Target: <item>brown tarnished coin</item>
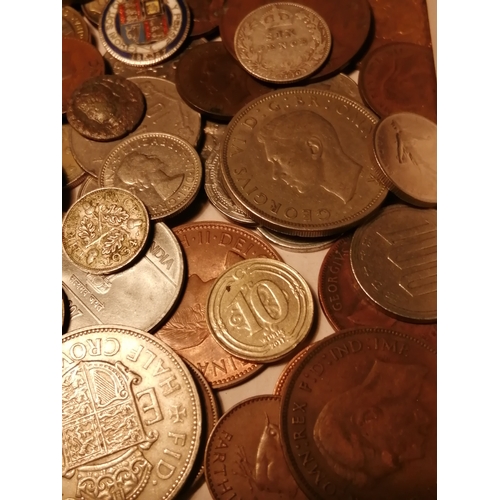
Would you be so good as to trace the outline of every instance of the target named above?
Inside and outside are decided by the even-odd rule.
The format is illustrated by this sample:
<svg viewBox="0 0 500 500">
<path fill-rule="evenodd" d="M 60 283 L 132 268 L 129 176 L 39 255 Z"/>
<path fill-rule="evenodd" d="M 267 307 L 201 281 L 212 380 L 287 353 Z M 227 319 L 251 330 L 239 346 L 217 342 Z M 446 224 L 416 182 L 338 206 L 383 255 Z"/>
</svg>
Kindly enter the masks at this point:
<svg viewBox="0 0 500 500">
<path fill-rule="evenodd" d="M 92 0 L 86 2 L 81 5 L 82 11 L 84 15 L 90 22 L 90 23 L 96 27 L 98 26 L 100 18 L 104 9 L 110 0 Z"/>
<path fill-rule="evenodd" d="M 99 52 L 93 45 L 88 42 L 69 37 L 62 37 L 62 113 L 67 113 L 68 103 L 73 92 L 77 88 L 88 79 L 94 77 L 104 74 L 104 62 L 103 58 Z"/>
<path fill-rule="evenodd" d="M 72 153 L 70 145 L 71 127 L 69 124 L 62 124 L 62 159 L 63 181 L 63 188 L 71 189 L 83 182 L 85 178 L 85 172 L 79 165 Z"/>
<path fill-rule="evenodd" d="M 115 188 L 103 188 L 91 192 L 78 200 L 70 207 L 63 221 L 62 234 L 63 249 L 70 261 L 79 268 L 94 274 L 106 274 L 115 272 L 126 266 L 138 257 L 145 245 L 149 230 L 149 217 L 146 208 L 141 200 L 127 190 Z"/>
<path fill-rule="evenodd" d="M 379 207 L 388 192 L 375 178 L 375 161 L 373 157 L 373 132 L 378 119 L 364 107 L 338 94 L 323 90 L 294 88 L 269 93 L 246 106 L 231 120 L 226 133 L 222 155 L 223 159 L 222 172 L 230 193 L 262 226 L 287 234 L 308 237 L 321 237 L 335 234 L 357 225 Z"/>
<path fill-rule="evenodd" d="M 426 47 L 431 48 L 431 39 L 427 6 L 427 2 L 423 0 L 368 0 L 373 14 L 373 35 L 368 48 L 370 52 L 385 44 L 395 42 L 404 42 L 411 43 Z"/>
<path fill-rule="evenodd" d="M 62 6 L 62 37 L 73 37 L 84 41 L 91 42 L 90 37 L 89 30 L 83 18 L 80 13 L 71 7 L 67 6 Z"/>
<path fill-rule="evenodd" d="M 330 31 L 327 23 L 317 12 L 298 3 L 284 2 L 274 2 L 262 6 L 250 12 L 240 23 L 235 32 L 234 45 L 235 55 L 243 67 L 252 75 L 264 81 L 279 83 L 292 83 L 306 78 L 317 71 L 322 65 L 329 55 L 332 43 Z"/>
<path fill-rule="evenodd" d="M 363 291 L 359 286 L 353 274 L 350 261 L 351 235 L 335 241 L 321 264 L 318 279 L 318 294 L 321 307 L 327 320 L 337 332 L 341 330 L 358 327 L 380 327 L 393 330 L 419 338 L 435 349 L 437 345 L 437 324 L 418 324 L 396 319 L 388 315 L 385 310 L 377 306 Z"/>
<path fill-rule="evenodd" d="M 297 482 L 309 498 L 349 500 L 428 500 L 437 498 L 437 373 L 436 352 L 421 341 L 397 332 L 380 328 L 362 328 L 342 332 L 317 342 L 298 363 L 283 388 L 279 423 L 285 458 Z"/>
<path fill-rule="evenodd" d="M 312 326 L 314 314 L 314 304 L 311 291 L 305 279 L 292 267 L 280 261 L 259 258 L 245 260 L 233 265 L 218 277 L 210 291 L 207 302 L 207 323 L 213 335 L 226 350 L 239 358 L 262 363 L 277 361 L 285 357 L 305 339 Z"/>
<path fill-rule="evenodd" d="M 192 14 L 192 23 L 189 37 L 196 37 L 208 35 L 215 31 L 218 27 L 222 8 L 225 0 L 186 0 Z"/>
<path fill-rule="evenodd" d="M 331 51 L 324 64 L 319 71 L 310 77 L 307 81 L 319 80 L 329 77 L 347 65 L 355 56 L 363 45 L 369 33 L 371 20 L 370 6 L 367 0 L 323 0 L 301 0 L 299 3 L 318 13 L 326 22 L 329 28 L 333 42 Z M 243 2 L 236 0 L 226 0 L 219 26 L 222 41 L 230 53 L 236 58 L 234 43 L 235 33 L 241 21 L 252 11 L 264 5 L 270 4 L 274 0 L 247 0 Z"/>
<path fill-rule="evenodd" d="M 185 279 L 185 269 L 183 255 L 177 239 L 169 228 L 164 223 L 155 223 L 152 228 L 152 240 L 144 256 L 131 266 L 124 270 L 110 275 L 98 275 L 80 270 L 62 253 L 62 283 L 70 302 L 70 317 L 67 330 L 70 331 L 89 326 L 112 324 L 122 324 L 150 332 L 170 313 L 180 296 Z"/>
<path fill-rule="evenodd" d="M 390 43 L 382 46 L 370 53 L 363 62 L 359 76 L 359 89 L 364 100 L 370 108 L 382 118 L 401 112 L 409 112 L 421 115 L 436 123 L 437 119 L 437 85 L 432 49 L 409 43 Z"/>
<path fill-rule="evenodd" d="M 226 125 L 207 121 L 204 129 L 205 135 L 204 145 L 200 154 L 204 167 L 204 188 L 208 198 L 214 207 L 225 217 L 231 221 L 244 226 L 250 227 L 254 227 L 257 223 L 248 217 L 247 212 L 237 205 L 228 192 L 223 179 L 221 167 L 221 153 L 222 145 L 227 127 Z"/>
<path fill-rule="evenodd" d="M 362 289 L 376 304 L 397 317 L 416 322 L 435 322 L 437 317 L 437 211 L 433 209 L 420 209 L 402 205 L 392 205 L 385 208 L 373 219 L 356 230 L 351 243 L 351 264 L 354 276 Z"/>
<path fill-rule="evenodd" d="M 194 381 L 186 366 L 172 349 L 148 334 L 132 328 L 116 326 L 82 328 L 62 338 L 62 498 L 66 500 L 81 498 L 96 498 L 97 491 L 102 498 L 115 498 L 145 500 L 173 498 L 183 485 L 192 469 L 200 445 L 201 425 L 201 406 Z"/>
<path fill-rule="evenodd" d="M 99 187 L 117 187 L 126 189 L 142 200 L 148 211 L 152 221 L 177 215 L 185 209 L 191 203 L 201 187 L 202 173 L 202 167 L 200 159 L 195 149 L 184 140 L 174 135 L 157 133 L 145 133 L 123 140 L 107 157 L 102 166 L 99 178 Z"/>
<path fill-rule="evenodd" d="M 273 90 L 257 81 L 244 70 L 227 51 L 222 43 L 216 41 L 194 47 L 188 52 L 182 55 L 177 65 L 176 78 L 176 87 L 183 100 L 194 109 L 210 118 L 222 120 L 229 120 L 245 105 L 253 99 Z"/>
<path fill-rule="evenodd" d="M 297 364 L 314 345 L 315 344 L 310 344 L 305 347 L 290 360 L 285 367 L 281 373 L 275 385 L 273 393 L 277 396 L 281 396 L 283 387 L 285 383 L 292 374 L 294 369 Z"/>
<path fill-rule="evenodd" d="M 87 80 L 74 91 L 68 103 L 67 117 L 69 122 L 78 133 L 90 139 L 97 141 L 109 141 L 121 138 L 135 129 L 143 117 L 145 109 L 145 99 L 140 89 L 135 84 L 124 78 L 116 75 L 104 75 Z"/>
<path fill-rule="evenodd" d="M 190 492 L 197 488 L 204 477 L 204 454 L 209 437 L 221 415 L 219 405 L 217 398 L 203 374 L 192 364 L 188 361 L 184 360 L 192 376 L 198 391 L 198 394 L 200 398 L 202 414 L 202 430 L 200 438 L 200 447 L 191 472 L 182 489 L 179 493 L 179 498 L 181 499 L 188 496 Z"/>
<path fill-rule="evenodd" d="M 241 401 L 222 416 L 215 427 L 209 439 L 205 453 L 205 472 L 208 488 L 214 500 L 241 499 L 246 498 L 270 500 L 290 499 L 303 500 L 307 498 L 298 486 L 291 473 L 284 458 L 279 429 L 280 397 L 272 395 L 260 395 Z"/>
<path fill-rule="evenodd" d="M 185 254 L 188 278 L 185 290 L 179 305 L 170 319 L 155 333 L 159 338 L 174 348 L 176 352 L 196 366 L 203 374 L 214 389 L 227 388 L 238 384 L 262 369 L 263 365 L 249 362 L 236 358 L 225 351 L 211 335 L 206 322 L 206 305 L 209 292 L 218 277 L 233 264 L 248 258 L 264 257 L 281 260 L 279 254 L 267 243 L 250 232 L 233 224 L 216 222 L 187 223 L 172 230 L 178 238 Z"/>
<path fill-rule="evenodd" d="M 399 113 L 389 116 L 380 122 L 375 131 L 374 144 L 375 156 L 379 167 L 377 171 L 379 180 L 402 200 L 413 205 L 424 207 L 434 207 L 437 203 L 437 127 L 435 123 L 419 115 L 411 113 Z"/>
</svg>

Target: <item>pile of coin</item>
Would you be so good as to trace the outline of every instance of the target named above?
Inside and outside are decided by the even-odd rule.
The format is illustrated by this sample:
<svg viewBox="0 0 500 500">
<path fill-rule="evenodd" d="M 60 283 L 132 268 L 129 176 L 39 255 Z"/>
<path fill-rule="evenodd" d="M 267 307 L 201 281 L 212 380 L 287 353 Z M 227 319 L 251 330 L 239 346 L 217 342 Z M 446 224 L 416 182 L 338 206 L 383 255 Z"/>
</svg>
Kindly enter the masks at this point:
<svg viewBox="0 0 500 500">
<path fill-rule="evenodd" d="M 436 185 L 436 80 L 425 6 L 406 1 L 301 0 L 297 2 L 217 0 L 78 0 L 63 3 L 63 193 L 66 199 L 62 228 L 63 335 L 62 409 L 63 499 L 263 498 L 428 499 L 436 497 L 437 194 Z"/>
</svg>

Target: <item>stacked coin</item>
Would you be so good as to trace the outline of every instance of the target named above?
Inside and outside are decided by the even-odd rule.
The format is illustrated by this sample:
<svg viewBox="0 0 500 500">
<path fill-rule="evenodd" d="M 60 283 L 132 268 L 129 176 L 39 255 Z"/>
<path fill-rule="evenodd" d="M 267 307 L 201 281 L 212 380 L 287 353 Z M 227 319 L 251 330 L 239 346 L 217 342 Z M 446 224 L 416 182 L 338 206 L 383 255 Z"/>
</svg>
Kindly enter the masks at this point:
<svg viewBox="0 0 500 500">
<path fill-rule="evenodd" d="M 336 0 L 327 8 L 324 1 L 108 0 L 63 7 L 63 185 L 68 195 L 63 224 L 63 498 L 186 499 L 260 498 L 427 499 L 436 496 L 436 142 L 435 79 L 427 23 L 406 37 L 399 36 L 407 15 L 387 17 L 401 3 Z M 403 0 L 416 20 L 426 19 L 426 8 Z M 360 66 L 359 90 L 355 80 L 339 70 Z"/>
</svg>

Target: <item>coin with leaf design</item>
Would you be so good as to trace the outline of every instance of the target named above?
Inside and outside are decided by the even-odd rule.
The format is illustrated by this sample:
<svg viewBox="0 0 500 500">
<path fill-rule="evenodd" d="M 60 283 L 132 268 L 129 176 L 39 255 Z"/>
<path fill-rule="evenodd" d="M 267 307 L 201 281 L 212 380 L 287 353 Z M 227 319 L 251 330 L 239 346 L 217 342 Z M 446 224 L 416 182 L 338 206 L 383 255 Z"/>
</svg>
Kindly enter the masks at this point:
<svg viewBox="0 0 500 500">
<path fill-rule="evenodd" d="M 133 261 L 141 252 L 145 246 L 149 230 L 149 218 L 146 208 L 140 199 L 127 190 L 116 188 L 104 188 L 92 191 L 78 200 L 69 210 L 63 222 L 62 233 L 63 250 L 71 261 L 80 268 L 95 274 L 106 274 L 115 272 L 123 268 Z"/>
</svg>

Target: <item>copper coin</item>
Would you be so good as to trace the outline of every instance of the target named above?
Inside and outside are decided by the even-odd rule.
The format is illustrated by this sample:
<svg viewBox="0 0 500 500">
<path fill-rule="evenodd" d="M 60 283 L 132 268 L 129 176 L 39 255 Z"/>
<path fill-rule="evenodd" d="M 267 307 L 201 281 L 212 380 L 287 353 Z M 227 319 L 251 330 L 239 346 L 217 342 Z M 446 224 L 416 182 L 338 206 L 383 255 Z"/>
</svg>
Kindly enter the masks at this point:
<svg viewBox="0 0 500 500">
<path fill-rule="evenodd" d="M 204 476 L 204 452 L 210 435 L 221 415 L 219 404 L 216 394 L 212 390 L 206 379 L 200 371 L 190 363 L 184 360 L 195 383 L 201 404 L 202 418 L 202 427 L 200 439 L 200 447 L 191 472 L 183 488 L 179 493 L 179 497 L 182 498 L 197 487 Z"/>
<path fill-rule="evenodd" d="M 416 324 L 396 319 L 390 316 L 373 302 L 369 298 L 359 286 L 352 272 L 350 261 L 350 250 L 352 237 L 348 236 L 335 241 L 326 255 L 321 266 L 318 278 L 318 294 L 321 307 L 328 321 L 336 331 L 357 327 L 368 326 L 386 328 L 417 337 L 435 348 L 437 343 L 437 324 Z"/>
<path fill-rule="evenodd" d="M 327 22 L 333 40 L 332 49 L 325 63 L 320 70 L 307 81 L 320 80 L 326 78 L 346 66 L 361 48 L 368 35 L 371 21 L 370 7 L 367 0 L 323 0 L 300 0 L 293 3 L 304 5 L 317 12 Z M 227 0 L 224 5 L 222 17 L 219 24 L 221 39 L 228 50 L 236 59 L 236 54 L 234 46 L 234 39 L 237 28 L 243 19 L 252 11 L 264 5 L 274 3 L 273 0 L 247 0 L 243 2 L 236 0 Z"/>
<path fill-rule="evenodd" d="M 62 113 L 66 113 L 68 106 L 68 102 L 74 90 L 89 78 L 104 74 L 104 62 L 103 58 L 97 49 L 91 43 L 74 38 L 64 37 L 62 39 Z"/>
<path fill-rule="evenodd" d="M 188 223 L 172 230 L 178 238 L 185 253 L 188 280 L 185 291 L 177 308 L 167 323 L 156 332 L 157 336 L 172 347 L 176 352 L 196 366 L 207 379 L 212 388 L 218 389 L 237 385 L 261 369 L 263 365 L 241 360 L 227 353 L 217 342 L 208 329 L 206 315 L 206 305 L 209 292 L 218 277 L 233 264 L 249 258 L 264 257 L 282 260 L 278 253 L 268 244 L 249 231 L 228 223 L 211 222 Z"/>
<path fill-rule="evenodd" d="M 361 328 L 346 331 L 319 341 L 299 362 L 283 388 L 280 418 L 280 429 L 285 458 L 297 482 L 309 498 L 349 500 L 427 500 L 436 498 L 437 462 L 437 373 L 436 352 L 421 341 L 397 332 L 380 328 Z"/>
<path fill-rule="evenodd" d="M 280 375 L 275 385 L 273 393 L 278 396 L 281 396 L 283 387 L 285 383 L 292 374 L 297 364 L 306 354 L 313 346 L 315 344 L 310 344 L 297 353 L 287 364 Z"/>
<path fill-rule="evenodd" d="M 370 52 L 385 44 L 395 42 L 403 42 L 412 43 L 429 48 L 431 48 L 431 39 L 426 0 L 368 0 L 373 14 L 373 37 L 368 50 Z"/>
<path fill-rule="evenodd" d="M 392 43 L 380 47 L 371 53 L 364 61 L 359 74 L 359 90 L 364 100 L 370 108 L 382 118 L 401 112 L 409 112 L 421 115 L 436 123 L 437 119 L 437 88 L 435 68 L 432 50 L 428 48 L 409 43 Z"/>
<path fill-rule="evenodd" d="M 178 62 L 176 76 L 176 87 L 183 100 L 193 108 L 209 117 L 222 120 L 229 120 L 245 105 L 253 99 L 262 95 L 272 90 L 251 77 L 235 60 L 227 51 L 222 43 L 217 41 L 194 47 L 183 55 Z"/>
<path fill-rule="evenodd" d="M 78 133 L 90 139 L 98 141 L 110 141 L 121 138 L 136 128 L 144 115 L 145 109 L 145 98 L 138 86 L 125 78 L 115 75 L 104 75 L 87 80 L 74 91 L 68 103 L 67 117 L 69 122 Z"/>
<path fill-rule="evenodd" d="M 307 498 L 297 485 L 287 465 L 280 440 L 279 423 L 280 397 L 272 395 L 261 395 L 246 399 L 236 405 L 221 417 L 210 436 L 205 453 L 205 465 L 207 485 L 213 499 L 217 500 L 242 499 L 286 499 L 303 500 Z"/>
<path fill-rule="evenodd" d="M 225 0 L 186 0 L 192 15 L 192 23 L 189 37 L 196 37 L 208 35 L 217 29 L 224 1 Z"/>
</svg>

